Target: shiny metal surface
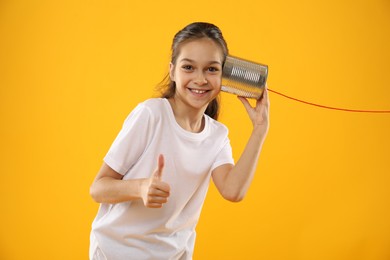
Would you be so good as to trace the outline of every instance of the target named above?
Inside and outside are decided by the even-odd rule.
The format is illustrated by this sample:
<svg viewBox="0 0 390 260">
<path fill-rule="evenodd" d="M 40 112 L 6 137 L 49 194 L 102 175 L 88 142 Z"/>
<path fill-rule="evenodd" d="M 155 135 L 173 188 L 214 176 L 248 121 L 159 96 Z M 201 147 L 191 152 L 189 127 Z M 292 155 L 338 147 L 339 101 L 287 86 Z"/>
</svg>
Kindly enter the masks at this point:
<svg viewBox="0 0 390 260">
<path fill-rule="evenodd" d="M 222 76 L 222 85 L 221 89 L 222 91 L 249 98 L 259 99 L 263 92 L 266 82 L 268 74 L 268 66 L 263 64 L 256 63 L 239 58 L 231 56 L 227 56 L 225 63 L 223 67 Z"/>
</svg>

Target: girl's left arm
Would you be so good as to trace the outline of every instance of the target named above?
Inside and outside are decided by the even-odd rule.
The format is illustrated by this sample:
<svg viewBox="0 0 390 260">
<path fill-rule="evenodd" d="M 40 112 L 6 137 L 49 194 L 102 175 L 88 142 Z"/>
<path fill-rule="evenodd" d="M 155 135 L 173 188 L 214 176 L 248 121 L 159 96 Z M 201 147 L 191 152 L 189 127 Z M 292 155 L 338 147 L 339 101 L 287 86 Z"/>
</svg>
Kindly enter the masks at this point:
<svg viewBox="0 0 390 260">
<path fill-rule="evenodd" d="M 245 108 L 253 124 L 253 130 L 245 148 L 241 156 L 235 165 L 227 164 L 222 165 L 214 169 L 212 173 L 213 181 L 221 194 L 227 200 L 235 202 L 241 201 L 244 197 L 251 183 L 255 173 L 259 156 L 266 136 L 269 128 L 269 102 L 267 89 L 265 89 L 262 98 L 256 101 L 256 106 L 252 107 L 246 98 L 239 97 Z"/>
</svg>

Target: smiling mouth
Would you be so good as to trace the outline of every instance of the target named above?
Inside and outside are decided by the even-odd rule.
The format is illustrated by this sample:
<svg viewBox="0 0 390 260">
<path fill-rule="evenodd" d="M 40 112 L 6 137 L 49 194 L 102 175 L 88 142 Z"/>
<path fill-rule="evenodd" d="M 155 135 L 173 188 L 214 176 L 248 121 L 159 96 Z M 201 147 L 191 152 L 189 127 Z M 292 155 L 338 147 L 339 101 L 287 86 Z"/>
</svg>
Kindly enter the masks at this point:
<svg viewBox="0 0 390 260">
<path fill-rule="evenodd" d="M 189 90 L 194 93 L 199 94 L 203 94 L 209 91 L 210 90 L 206 90 L 192 89 L 190 88 Z"/>
</svg>

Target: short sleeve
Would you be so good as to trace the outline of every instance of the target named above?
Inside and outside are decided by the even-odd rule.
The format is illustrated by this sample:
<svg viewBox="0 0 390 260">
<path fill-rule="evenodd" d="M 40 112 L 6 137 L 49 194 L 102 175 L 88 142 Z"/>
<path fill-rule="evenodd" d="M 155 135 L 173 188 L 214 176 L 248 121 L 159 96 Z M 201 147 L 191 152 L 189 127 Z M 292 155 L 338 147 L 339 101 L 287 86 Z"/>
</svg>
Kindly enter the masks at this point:
<svg viewBox="0 0 390 260">
<path fill-rule="evenodd" d="M 124 176 L 129 170 L 138 160 L 147 146 L 149 136 L 151 129 L 151 123 L 152 117 L 149 109 L 141 103 L 129 114 L 124 123 L 122 128 L 111 146 L 108 152 L 104 158 L 104 162 L 114 170 Z"/>
<path fill-rule="evenodd" d="M 228 137 L 226 137 L 223 145 L 221 150 L 220 151 L 217 155 L 216 159 L 211 168 L 211 172 L 212 171 L 219 166 L 223 165 L 224 164 L 234 164 L 234 160 L 232 154 L 232 149 L 230 143 L 230 141 Z"/>
</svg>

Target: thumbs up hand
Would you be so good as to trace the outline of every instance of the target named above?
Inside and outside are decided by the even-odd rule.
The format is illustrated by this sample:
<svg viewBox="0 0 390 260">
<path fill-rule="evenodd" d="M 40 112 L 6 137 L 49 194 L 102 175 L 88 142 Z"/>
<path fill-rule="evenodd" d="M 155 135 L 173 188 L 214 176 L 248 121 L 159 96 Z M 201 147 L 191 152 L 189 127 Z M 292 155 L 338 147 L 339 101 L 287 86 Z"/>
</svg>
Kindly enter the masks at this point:
<svg viewBox="0 0 390 260">
<path fill-rule="evenodd" d="M 155 170 L 150 178 L 146 179 L 146 182 L 142 185 L 141 189 L 142 199 L 145 206 L 149 208 L 161 208 L 167 201 L 170 194 L 170 188 L 169 184 L 161 181 L 164 167 L 164 158 L 161 153 L 158 158 L 158 165 L 156 170 Z"/>
</svg>

